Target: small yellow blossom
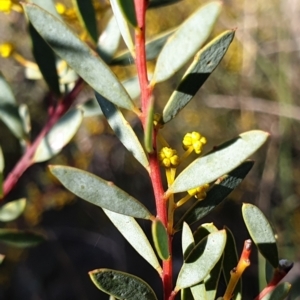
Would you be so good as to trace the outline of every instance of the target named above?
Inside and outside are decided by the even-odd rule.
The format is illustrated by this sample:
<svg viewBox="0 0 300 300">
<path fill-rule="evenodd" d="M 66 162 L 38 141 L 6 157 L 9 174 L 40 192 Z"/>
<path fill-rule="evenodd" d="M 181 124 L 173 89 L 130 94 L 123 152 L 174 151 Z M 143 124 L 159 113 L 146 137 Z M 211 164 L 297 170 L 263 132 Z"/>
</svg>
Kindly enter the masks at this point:
<svg viewBox="0 0 300 300">
<path fill-rule="evenodd" d="M 167 168 L 173 168 L 179 165 L 179 158 L 177 154 L 177 151 L 171 148 L 167 147 L 163 147 L 161 151 L 159 153 L 159 159 L 161 163 L 161 165 Z"/>
<path fill-rule="evenodd" d="M 207 142 L 206 138 L 201 135 L 200 133 L 196 132 L 191 132 L 193 133 L 188 133 L 184 136 L 183 141 L 183 147 L 186 151 L 187 150 L 191 148 L 195 151 L 196 154 L 200 154 L 202 151 L 203 145 L 207 143 Z"/>
<path fill-rule="evenodd" d="M 12 8 L 13 4 L 11 0 L 0 0 L 0 11 L 6 13 L 10 13 L 10 12 Z"/>
<path fill-rule="evenodd" d="M 10 57 L 14 50 L 14 48 L 12 44 L 8 43 L 2 43 L 4 44 L 0 44 L 0 56 L 4 57 L 2 58 L 6 58 Z"/>
<path fill-rule="evenodd" d="M 56 11 L 61 15 L 65 14 L 66 10 L 66 8 L 64 4 L 60 2 L 59 2 L 55 4 Z"/>
<path fill-rule="evenodd" d="M 190 196 L 195 196 L 195 198 L 200 199 L 204 199 L 206 197 L 206 193 L 209 188 L 209 184 L 203 184 L 205 185 L 192 189 L 191 189 L 187 191 Z"/>
</svg>

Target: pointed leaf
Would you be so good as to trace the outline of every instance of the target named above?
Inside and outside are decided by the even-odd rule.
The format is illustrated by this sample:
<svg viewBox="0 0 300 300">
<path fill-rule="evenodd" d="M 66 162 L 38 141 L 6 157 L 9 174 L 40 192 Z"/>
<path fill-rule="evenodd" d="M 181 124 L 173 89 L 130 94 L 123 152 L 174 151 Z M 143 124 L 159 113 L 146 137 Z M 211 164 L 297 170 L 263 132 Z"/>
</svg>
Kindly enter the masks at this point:
<svg viewBox="0 0 300 300">
<path fill-rule="evenodd" d="M 231 277 L 230 272 L 237 266 L 239 258 L 237 253 L 235 240 L 233 235 L 231 231 L 225 225 L 225 227 L 227 234 L 227 240 L 224 252 L 223 271 L 223 273 L 226 285 L 228 285 L 229 282 Z M 241 300 L 242 298 L 242 283 L 241 278 L 240 278 L 235 288 L 234 293 L 232 299 L 235 300 Z"/>
<path fill-rule="evenodd" d="M 60 94 L 59 80 L 56 67 L 56 58 L 54 52 L 29 21 L 28 27 L 32 43 L 32 52 L 40 71 L 50 90 L 57 95 L 61 95 Z"/>
<path fill-rule="evenodd" d="M 171 29 L 171 30 L 166 31 L 156 36 L 152 39 L 147 42 L 145 46 L 146 48 L 146 57 L 147 61 L 155 59 L 158 55 L 164 45 L 169 37 L 174 33 L 175 29 Z M 134 60 L 130 52 L 130 51 L 127 50 L 122 52 L 121 53 L 112 59 L 111 64 L 113 65 L 129 65 L 134 63 Z"/>
<path fill-rule="evenodd" d="M 291 286 L 291 284 L 287 282 L 283 282 L 279 284 L 278 284 L 275 289 L 262 298 L 262 300 L 282 300 L 286 299 L 287 296 L 290 290 Z"/>
<path fill-rule="evenodd" d="M 96 42 L 98 38 L 97 26 L 95 10 L 93 6 L 93 4 L 91 0 L 73 0 L 72 2 L 75 9 L 78 17 L 82 25 L 85 29 L 91 38 Z"/>
<path fill-rule="evenodd" d="M 134 58 L 135 56 L 135 48 L 133 42 L 128 24 L 126 18 L 125 18 L 121 8 L 118 3 L 119 0 L 111 0 L 110 2 L 112 10 L 118 24 L 118 26 L 124 41 L 129 51 Z"/>
<path fill-rule="evenodd" d="M 265 132 L 257 130 L 252 130 L 239 135 L 236 139 L 231 140 L 215 148 L 212 152 L 205 156 L 197 159 L 181 172 L 172 185 L 168 188 L 167 194 L 181 192 L 212 182 L 223 175 L 228 173 L 238 166 L 257 150 L 258 150 L 268 137 L 270 135 Z"/>
<path fill-rule="evenodd" d="M 205 279 L 205 278 L 219 260 L 223 252 L 226 242 L 226 233 L 224 229 L 220 231 L 211 233 L 207 237 L 197 244 L 193 250 L 187 258 L 182 267 L 178 276 L 176 285 L 175 290 L 189 287 L 194 285 Z"/>
<path fill-rule="evenodd" d="M 121 34 L 120 36 L 120 31 L 116 20 L 114 16 L 112 16 L 108 22 L 104 30 L 101 34 L 98 40 L 97 47 L 97 51 L 102 59 L 107 63 L 111 63 L 112 58 L 117 50 L 119 45 Z"/>
<path fill-rule="evenodd" d="M 184 260 L 186 259 L 190 252 L 195 246 L 195 242 L 194 239 L 193 234 L 189 226 L 184 221 L 182 231 L 182 251 Z"/>
<path fill-rule="evenodd" d="M 117 298 L 117 299 L 136 300 L 157 300 L 155 293 L 149 285 L 141 279 L 137 277 L 130 274 L 114 270 L 108 269 L 99 269 L 89 272 L 89 274 L 93 282 L 100 290 Z"/>
<path fill-rule="evenodd" d="M 130 95 L 131 99 L 135 99 L 139 97 L 141 92 L 139 84 L 139 81 L 137 76 L 134 76 L 122 82 L 123 85 L 129 95 Z"/>
<path fill-rule="evenodd" d="M 116 77 L 105 63 L 84 43 L 64 24 L 47 12 L 34 5 L 28 4 L 23 4 L 24 8 L 29 19 L 36 29 L 45 40 L 62 59 L 66 60 L 70 67 L 76 71 L 89 85 L 105 98 L 119 106 L 127 109 L 137 111 L 128 95 L 121 84 Z"/>
<path fill-rule="evenodd" d="M 172 94 L 165 107 L 162 115 L 164 123 L 167 123 L 177 115 L 183 107 L 185 107 L 194 96 L 209 76 L 216 68 L 224 56 L 234 36 L 234 32 L 232 29 L 221 34 L 199 51 L 195 57 L 193 62 L 188 69 L 181 80 L 180 84 Z"/>
<path fill-rule="evenodd" d="M 154 74 L 151 85 L 153 85 L 157 82 L 164 81 L 173 75 L 177 71 L 192 57 L 193 57 L 209 36 L 213 26 L 221 10 L 221 2 L 215 1 L 216 2 L 211 2 L 197 10 L 193 15 L 184 22 L 167 42 L 158 57 Z"/>
<path fill-rule="evenodd" d="M 186 223 L 191 224 L 201 219 L 205 216 L 225 199 L 242 181 L 251 169 L 254 163 L 253 161 L 246 161 L 232 171 L 227 175 L 223 176 L 220 180 L 217 180 L 211 189 L 207 193 L 206 198 L 201 201 L 197 201 L 194 205 L 191 206 L 174 227 L 174 230 L 177 231 L 181 229 L 183 222 L 188 222 Z"/>
<path fill-rule="evenodd" d="M 170 256 L 168 245 L 168 235 L 166 229 L 160 220 L 157 219 L 152 222 L 152 235 L 155 247 L 157 252 L 159 256 L 162 260 L 167 260 Z"/>
<path fill-rule="evenodd" d="M 71 140 L 78 130 L 81 124 L 83 117 L 83 112 L 79 109 L 72 109 L 61 118 L 51 129 L 48 133 L 42 140 L 38 146 L 34 155 L 33 160 L 35 163 L 44 161 L 48 160 L 60 152 L 65 145 Z"/>
<path fill-rule="evenodd" d="M 149 168 L 149 164 L 148 159 L 142 146 L 132 128 L 119 109 L 112 103 L 108 101 L 96 92 L 96 98 L 100 106 L 103 113 L 107 119 L 108 122 L 118 138 L 132 155 L 147 169 Z"/>
<path fill-rule="evenodd" d="M 137 27 L 137 22 L 135 8 L 135 4 L 133 0 L 117 0 L 118 5 L 120 8 L 123 14 L 123 15 L 129 24 L 130 23 L 133 27 Z"/>
<path fill-rule="evenodd" d="M 91 203 L 114 212 L 138 218 L 149 219 L 154 218 L 144 205 L 121 189 L 116 186 L 111 182 L 105 181 L 105 180 L 90 173 L 74 168 L 62 166 L 50 166 L 50 170 L 55 177 L 68 189 L 77 196 Z"/>
<path fill-rule="evenodd" d="M 278 253 L 275 236 L 271 227 L 268 221 L 260 209 L 254 205 L 246 203 L 244 203 L 242 207 L 242 212 L 245 224 L 252 239 L 258 248 L 260 252 L 271 264 L 275 268 L 277 268 L 279 262 Z"/>
<path fill-rule="evenodd" d="M 0 243 L 4 243 L 11 246 L 21 248 L 31 247 L 35 246 L 39 244 L 45 240 L 45 237 L 40 234 L 32 232 L 13 229 L 7 229 L 1 228 L 0 231 Z"/>
<path fill-rule="evenodd" d="M 3 222 L 7 222 L 12 221 L 19 217 L 23 212 L 25 208 L 26 204 L 26 198 L 20 198 L 22 199 L 15 200 L 8 203 L 4 205 L 0 208 L 0 221 Z"/>
<path fill-rule="evenodd" d="M 144 232 L 134 218 L 127 216 L 115 213 L 106 209 L 103 209 L 105 213 L 111 221 L 124 237 L 141 256 L 160 273 L 162 272 L 161 267 L 155 254 L 153 249 L 148 240 Z"/>
<path fill-rule="evenodd" d="M 5 104 L 16 105 L 16 101 L 14 95 L 10 86 L 7 82 L 3 76 L 1 72 L 0 73 L 0 104 Z"/>
</svg>

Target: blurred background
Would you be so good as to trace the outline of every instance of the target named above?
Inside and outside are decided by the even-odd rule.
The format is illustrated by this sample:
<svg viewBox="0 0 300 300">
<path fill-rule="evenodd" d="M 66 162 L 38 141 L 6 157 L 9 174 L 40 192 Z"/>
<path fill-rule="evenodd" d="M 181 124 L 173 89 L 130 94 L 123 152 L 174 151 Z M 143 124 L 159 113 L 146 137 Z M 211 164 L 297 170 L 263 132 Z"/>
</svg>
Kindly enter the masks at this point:
<svg viewBox="0 0 300 300">
<path fill-rule="evenodd" d="M 182 154 L 181 141 L 186 132 L 199 131 L 209 140 L 204 152 L 208 152 L 212 147 L 245 131 L 259 129 L 271 132 L 270 140 L 253 157 L 255 164 L 245 181 L 213 212 L 202 222 L 214 222 L 220 229 L 226 224 L 236 236 L 239 254 L 243 246 L 243 241 L 249 237 L 242 220 L 241 209 L 242 202 L 249 202 L 256 205 L 266 214 L 276 233 L 280 258 L 285 258 L 296 263 L 287 278 L 294 285 L 289 299 L 300 299 L 300 251 L 300 201 L 300 99 L 300 17 L 300 2 L 296 0 L 224 0 L 222 12 L 213 32 L 211 38 L 225 30 L 236 28 L 236 36 L 222 62 L 187 107 L 180 113 L 178 117 L 163 128 L 162 133 L 167 142 Z M 0 253 L 7 255 L 0 269 L 0 299 L 64 300 L 71 299 L 109 299 L 91 283 L 87 272 L 98 268 L 107 267 L 127 271 L 143 278 L 151 283 L 159 293 L 161 289 L 160 281 L 155 272 L 135 252 L 124 240 L 99 209 L 83 201 L 61 187 L 48 171 L 48 164 L 61 164 L 80 168 L 112 181 L 145 204 L 151 211 L 155 211 L 152 190 L 146 172 L 133 159 L 113 134 L 103 117 L 98 115 L 85 118 L 77 134 L 61 153 L 45 163 L 36 164 L 26 171 L 14 189 L 7 197 L 6 201 L 26 197 L 27 204 L 23 215 L 14 222 L 1 223 L 1 227 L 37 230 L 47 236 L 47 241 L 33 248 L 22 249 L 0 244 Z M 19 104 L 26 103 L 30 110 L 33 139 L 44 125 L 47 116 L 47 86 L 43 80 L 28 74 L 28 70 L 13 57 L 0 57 L 0 71 L 9 83 Z M 183 0 L 171 5 L 149 10 L 147 17 L 147 35 L 150 39 L 161 32 L 180 25 L 197 7 L 209 1 Z M 28 61 L 34 61 L 25 18 L 22 11 L 13 10 L 7 13 L 0 12 L 0 44 L 11 43 L 17 52 Z M 253 299 L 264 284 L 263 261 L 254 250 L 251 267 L 244 273 L 244 299 Z M 20 159 L 22 152 L 19 142 L 10 132 L 4 124 L 0 122 L 0 142 L 5 158 L 5 176 Z M 160 112 L 186 70 L 187 65 L 170 79 L 155 88 L 156 111 Z M 67 23 L 81 36 L 85 35 L 70 0 L 57 2 L 57 8 Z M 103 31 L 109 15 L 109 3 L 103 0 L 94 1 L 99 33 Z M 135 75 L 135 66 L 112 66 L 113 70 L 122 81 Z M 93 97 L 91 90 L 87 86 L 79 96 L 77 102 L 82 103 Z M 139 123 L 129 112 L 127 118 L 138 133 L 142 131 Z M 176 266 L 180 264 L 180 244 L 175 252 Z M 155 60 L 148 63 L 150 72 L 154 70 Z M 150 224 L 141 222 L 147 232 Z M 174 243 L 180 243 L 180 237 L 176 235 Z M 124 49 L 122 42 L 119 49 Z"/>
</svg>

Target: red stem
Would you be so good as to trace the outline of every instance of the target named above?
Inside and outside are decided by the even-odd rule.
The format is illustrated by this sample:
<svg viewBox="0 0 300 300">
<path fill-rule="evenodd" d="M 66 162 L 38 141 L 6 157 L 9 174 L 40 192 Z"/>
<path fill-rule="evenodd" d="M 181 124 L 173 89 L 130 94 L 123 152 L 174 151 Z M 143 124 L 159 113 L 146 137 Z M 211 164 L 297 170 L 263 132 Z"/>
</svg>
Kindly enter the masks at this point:
<svg viewBox="0 0 300 300">
<path fill-rule="evenodd" d="M 135 40 L 136 64 L 141 90 L 141 111 L 142 109 L 141 121 L 144 128 L 147 115 L 151 106 L 152 88 L 149 84 L 146 61 L 145 38 L 145 17 L 148 1 L 144 0 L 135 0 L 135 7 L 138 26 L 135 30 Z M 154 192 L 157 212 L 157 218 L 159 218 L 166 228 L 168 227 L 167 210 L 167 202 L 164 195 L 159 162 L 157 157 L 156 140 L 156 130 L 153 131 L 153 152 L 149 154 L 150 176 Z M 168 260 L 163 261 L 163 270 L 162 279 L 164 291 L 164 300 L 173 299 L 175 295 L 172 296 L 172 236 L 168 234 L 168 243 L 170 256 Z"/>
<path fill-rule="evenodd" d="M 259 300 L 263 299 L 265 295 L 266 295 L 276 288 L 276 287 L 281 280 L 286 276 L 287 272 L 283 270 L 279 269 L 281 268 L 276 268 L 274 272 L 273 276 L 271 280 L 268 284 L 260 293 L 254 300 Z"/>
<path fill-rule="evenodd" d="M 58 120 L 70 107 L 79 93 L 82 89 L 83 85 L 82 79 L 79 79 L 76 84 L 72 91 L 61 101 L 58 104 L 53 110 L 48 110 L 50 111 L 49 118 L 47 122 L 41 131 L 32 144 L 28 146 L 24 154 L 6 178 L 3 185 L 3 198 L 0 199 L 1 202 L 9 192 L 13 189 L 24 172 L 34 163 L 32 159 L 39 144 L 44 137 L 55 124 Z"/>
</svg>

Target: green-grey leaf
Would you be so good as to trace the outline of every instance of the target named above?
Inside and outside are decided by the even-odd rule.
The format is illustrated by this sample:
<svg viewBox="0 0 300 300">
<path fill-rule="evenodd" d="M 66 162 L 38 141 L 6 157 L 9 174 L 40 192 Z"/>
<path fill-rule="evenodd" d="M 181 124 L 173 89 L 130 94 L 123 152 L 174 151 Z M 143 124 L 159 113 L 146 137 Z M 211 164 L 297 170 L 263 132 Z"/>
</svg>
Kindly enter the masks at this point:
<svg viewBox="0 0 300 300">
<path fill-rule="evenodd" d="M 196 244 L 198 244 L 200 241 L 211 233 L 216 232 L 218 231 L 217 227 L 212 223 L 204 223 L 199 226 L 193 234 L 194 239 Z"/>
<path fill-rule="evenodd" d="M 19 114 L 19 109 L 16 105 L 9 103 L 0 103 L 0 119 L 8 128 L 13 134 L 16 138 L 21 139 L 22 139 L 26 138 L 26 134 L 23 127 L 23 122 Z"/>
<path fill-rule="evenodd" d="M 148 153 L 152 153 L 153 151 L 153 126 L 154 108 L 154 97 L 151 97 L 151 98 L 149 101 L 148 111 L 147 111 L 145 123 L 146 123 L 144 131 L 145 132 L 144 137 L 144 142 L 145 148 Z"/>
<path fill-rule="evenodd" d="M 122 82 L 122 83 L 128 94 L 130 95 L 131 99 L 135 99 L 139 97 L 141 92 L 139 84 L 139 81 L 137 76 L 135 76 L 123 81 Z"/>
<path fill-rule="evenodd" d="M 1 230 L 0 228 L 0 243 L 4 243 L 8 245 L 20 248 L 32 247 L 37 245 L 44 241 L 45 239 L 46 238 L 42 235 L 37 233 L 27 231 L 23 231 L 14 229 L 6 229 L 2 228 Z"/>
<path fill-rule="evenodd" d="M 190 288 L 184 288 L 186 289 L 182 289 L 181 292 L 181 300 L 194 300 L 194 297 L 193 296 Z M 204 297 L 203 300 L 206 300 Z"/>
<path fill-rule="evenodd" d="M 114 16 L 112 16 L 108 22 L 104 30 L 101 34 L 98 40 L 97 47 L 97 51 L 102 59 L 107 63 L 111 63 L 112 58 L 117 50 L 119 45 L 121 34 L 120 36 L 120 31 L 118 25 Z"/>
<path fill-rule="evenodd" d="M 191 252 L 184 263 L 179 273 L 176 284 L 175 290 L 177 290 L 195 285 L 205 279 L 205 278 L 213 268 L 219 260 L 223 252 L 226 242 L 226 233 L 224 229 L 220 231 L 211 233 L 208 236 L 195 246 L 195 247 Z"/>
<path fill-rule="evenodd" d="M 135 4 L 133 0 L 117 0 L 117 2 L 123 14 L 127 21 L 128 22 L 134 27 L 137 27 L 137 21 L 135 9 Z"/>
<path fill-rule="evenodd" d="M 4 205 L 0 208 L 0 221 L 3 222 L 7 222 L 12 221 L 19 217 L 23 212 L 25 208 L 26 204 L 26 199 L 24 198 L 20 198 L 22 199 L 15 200 L 8 203 Z"/>
<path fill-rule="evenodd" d="M 203 284 L 205 287 L 206 292 L 206 296 L 207 300 L 215 300 L 218 286 L 219 281 L 223 263 L 224 257 L 224 255 L 223 254 L 217 263 L 210 272 L 208 276 L 205 279 Z M 200 300 L 200 298 L 196 299 L 195 297 L 195 300 Z M 191 289 L 192 289 L 193 292 L 193 286 Z"/>
<path fill-rule="evenodd" d="M 33 158 L 34 163 L 46 161 L 48 160 L 60 152 L 63 147 L 71 140 L 76 133 L 81 124 L 83 117 L 83 112 L 79 109 L 75 108 L 66 113 L 51 129 L 41 141 L 37 148 Z"/>
<path fill-rule="evenodd" d="M 102 111 L 116 135 L 123 144 L 132 155 L 148 170 L 149 166 L 148 159 L 142 146 L 132 128 L 119 109 L 112 103 L 108 101 L 100 95 L 96 93 L 96 98 L 100 106 Z"/>
<path fill-rule="evenodd" d="M 146 48 L 146 59 L 148 60 L 152 60 L 156 58 L 167 40 L 175 30 L 176 29 L 173 29 L 166 31 L 156 36 L 152 39 L 147 42 L 145 46 Z M 111 65 L 129 65 L 134 63 L 134 60 L 130 52 L 130 51 L 127 50 L 122 52 L 111 60 Z"/>
<path fill-rule="evenodd" d="M 182 251 L 184 260 L 186 259 L 191 250 L 195 247 L 195 243 L 192 231 L 191 230 L 187 223 L 184 222 L 183 224 L 182 233 Z"/>
<path fill-rule="evenodd" d="M 152 222 L 152 235 L 154 244 L 157 252 L 159 256 L 162 260 L 166 260 L 168 259 L 170 255 L 168 245 L 168 235 L 166 229 L 160 220 L 157 219 Z"/>
<path fill-rule="evenodd" d="M 152 84 L 163 81 L 169 78 L 185 64 L 196 53 L 206 40 L 210 34 L 213 26 L 221 10 L 221 2 L 215 1 L 207 4 L 199 9 L 181 25 L 165 45 L 158 57 L 154 73 L 152 80 Z"/>
<path fill-rule="evenodd" d="M 132 246 L 153 268 L 157 270 L 160 275 L 162 270 L 160 265 L 151 245 L 150 244 L 144 232 L 134 218 L 127 216 L 115 213 L 106 209 L 103 209 L 105 213 L 111 221 L 124 237 Z"/>
<path fill-rule="evenodd" d="M 93 6 L 93 4 L 91 0 L 73 0 L 73 5 L 75 8 L 78 17 L 82 25 L 86 30 L 95 43 L 98 39 L 97 24 L 95 10 Z"/>
<path fill-rule="evenodd" d="M 167 194 L 182 192 L 214 181 L 223 175 L 228 173 L 238 166 L 257 150 L 261 147 L 268 137 L 269 133 L 258 130 L 253 130 L 241 134 L 236 138 L 225 143 L 215 148 L 212 152 L 205 156 L 197 159 L 181 172 L 172 185 L 168 188 Z"/>
<path fill-rule="evenodd" d="M 89 274 L 91 279 L 98 289 L 119 299 L 125 300 L 157 300 L 155 293 L 149 285 L 141 279 L 133 275 L 126 273 L 114 270 L 108 269 L 96 269 L 98 270 L 90 271 Z"/>
<path fill-rule="evenodd" d="M 227 286 L 229 282 L 231 277 L 231 273 L 230 272 L 237 266 L 239 258 L 237 253 L 235 240 L 233 235 L 231 231 L 225 225 L 225 227 L 227 234 L 227 240 L 224 252 L 223 271 L 224 278 Z M 240 278 L 235 288 L 234 293 L 232 299 L 235 300 L 241 300 L 242 298 L 242 283 L 241 278 Z"/>
<path fill-rule="evenodd" d="M 64 59 L 69 65 L 73 69 L 94 89 L 105 98 L 119 106 L 137 112 L 137 109 L 120 82 L 105 63 L 62 22 L 47 12 L 32 4 L 23 4 L 24 8 L 29 19 L 38 32 L 60 57 Z"/>
<path fill-rule="evenodd" d="M 204 283 L 201 283 L 191 287 L 190 289 L 194 300 L 208 300 L 207 295 L 207 291 L 206 291 Z"/>
<path fill-rule="evenodd" d="M 290 290 L 291 286 L 291 284 L 287 282 L 283 282 L 279 284 L 278 284 L 275 289 L 262 298 L 262 300 L 282 300 L 286 299 L 287 296 Z"/>
<path fill-rule="evenodd" d="M 83 112 L 84 117 L 102 116 L 103 114 L 101 109 L 98 103 L 98 102 L 94 96 L 93 98 L 92 98 L 88 100 L 84 103 L 78 106 Z"/>
<path fill-rule="evenodd" d="M 14 106 L 16 105 L 16 101 L 14 95 L 10 86 L 7 82 L 3 76 L 1 72 L 0 73 L 0 104 L 9 104 Z"/>
<path fill-rule="evenodd" d="M 54 16 L 59 19 L 62 20 L 61 16 L 57 11 L 53 0 L 31 0 L 27 1 L 30 2 L 42 8 L 47 11 Z"/>
<path fill-rule="evenodd" d="M 29 110 L 27 105 L 25 104 L 21 104 L 19 107 L 19 115 L 21 119 L 23 124 L 23 128 L 26 135 L 28 136 L 30 134 L 31 128 L 31 123 Z"/>
<path fill-rule="evenodd" d="M 56 65 L 56 58 L 54 53 L 50 46 L 46 42 L 37 31 L 29 21 L 28 27 L 32 43 L 33 54 L 40 71 L 50 90 L 56 94 L 56 95 L 60 95 L 59 79 L 58 77 Z"/>
<path fill-rule="evenodd" d="M 260 252 L 270 263 L 274 268 L 277 268 L 279 263 L 277 246 L 275 236 L 271 227 L 268 221 L 260 209 L 254 205 L 246 203 L 244 203 L 242 207 L 242 212 L 245 224 L 252 239 L 258 248 Z"/>
<path fill-rule="evenodd" d="M 50 166 L 50 170 L 55 177 L 68 189 L 77 196 L 91 203 L 114 212 L 138 218 L 149 219 L 153 218 L 152 214 L 147 209 L 144 205 L 121 189 L 116 186 L 111 182 L 105 180 L 92 174 L 75 168 L 62 166 Z"/>
<path fill-rule="evenodd" d="M 172 94 L 165 107 L 162 116 L 164 123 L 167 123 L 177 115 L 183 107 L 185 107 L 194 96 L 210 75 L 218 65 L 224 56 L 234 36 L 235 30 L 229 30 L 221 34 L 200 50 L 195 57 L 193 62 L 188 69 L 181 80 L 180 84 Z"/>
<path fill-rule="evenodd" d="M 222 202 L 242 181 L 251 169 L 254 163 L 253 161 L 246 161 L 229 173 L 229 174 L 222 177 L 221 180 L 217 180 L 212 188 L 208 191 L 205 199 L 201 201 L 198 201 L 190 207 L 177 223 L 174 227 L 174 230 L 177 231 L 181 229 L 183 222 L 188 222 L 186 223 L 191 224 L 201 219 Z"/>
<path fill-rule="evenodd" d="M 133 42 L 128 24 L 126 19 L 119 4 L 118 3 L 119 0 L 111 0 L 110 2 L 112 10 L 116 19 L 120 31 L 124 41 L 129 51 L 134 58 L 135 56 L 135 48 Z"/>
</svg>

